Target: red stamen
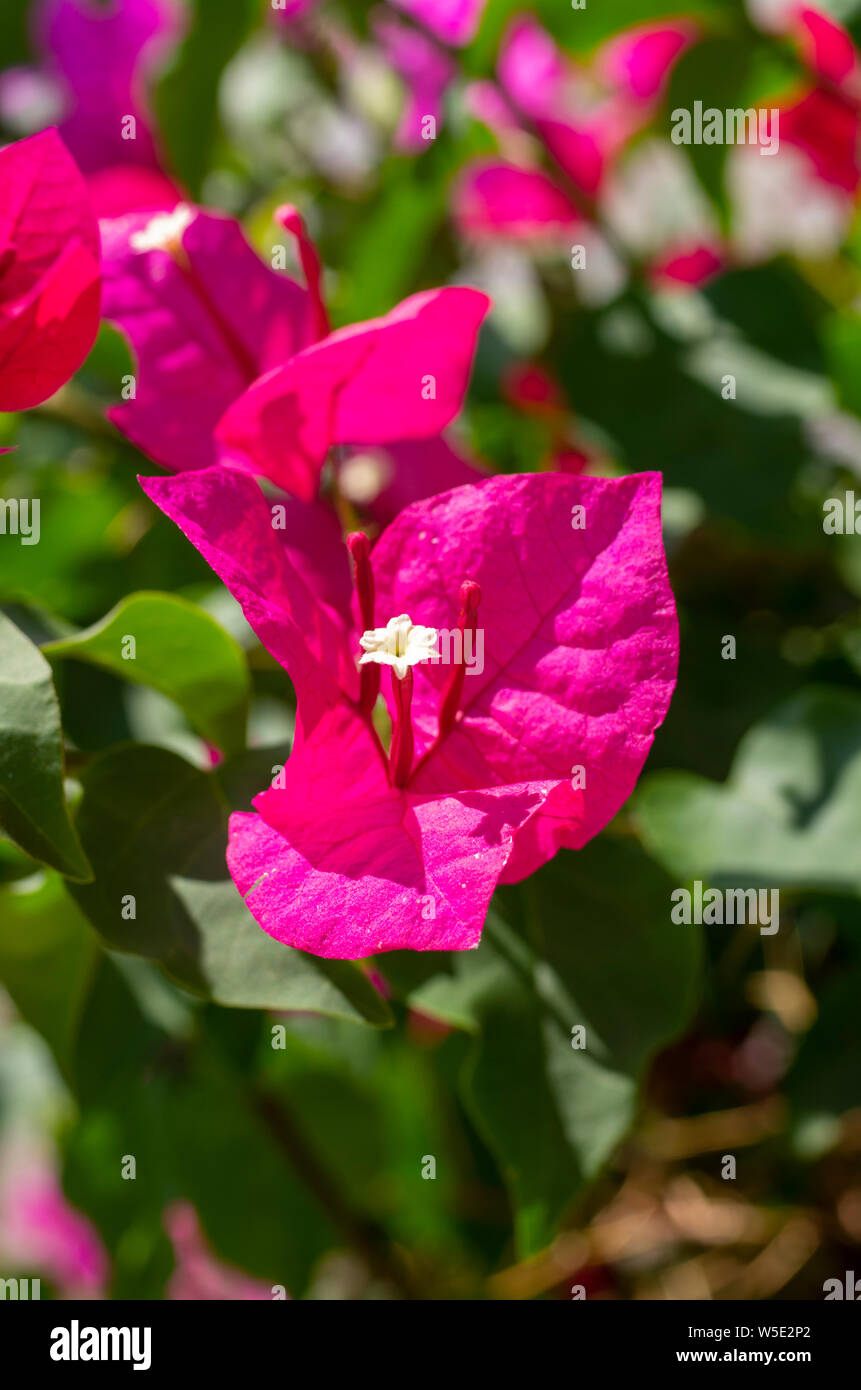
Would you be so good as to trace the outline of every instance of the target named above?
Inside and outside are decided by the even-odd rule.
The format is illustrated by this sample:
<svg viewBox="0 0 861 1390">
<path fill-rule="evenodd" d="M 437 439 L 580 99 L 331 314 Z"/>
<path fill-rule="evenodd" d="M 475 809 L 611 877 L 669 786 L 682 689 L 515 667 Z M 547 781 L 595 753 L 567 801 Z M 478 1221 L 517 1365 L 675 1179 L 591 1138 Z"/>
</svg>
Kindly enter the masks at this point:
<svg viewBox="0 0 861 1390">
<path fill-rule="evenodd" d="M 439 712 L 439 739 L 445 737 L 454 727 L 462 694 L 466 671 L 465 650 L 465 633 L 470 632 L 474 637 L 476 630 L 476 617 L 481 595 L 479 583 L 468 579 L 461 586 L 459 594 L 460 606 L 458 629 L 461 635 L 461 661 L 454 667 L 442 695 Z"/>
<path fill-rule="evenodd" d="M 392 786 L 397 787 L 405 787 L 409 779 L 414 755 L 414 741 L 411 720 L 411 703 L 413 688 L 413 668 L 408 668 L 405 677 L 400 680 L 392 669 L 392 689 L 395 711 L 390 758 L 390 771 Z"/>
<path fill-rule="evenodd" d="M 291 205 L 282 205 L 274 212 L 274 219 L 297 240 L 300 261 L 311 304 L 314 341 L 318 341 L 328 335 L 331 330 L 322 290 L 322 264 L 315 246 L 308 235 L 303 218 L 296 208 Z"/>
<path fill-rule="evenodd" d="M 374 609 L 375 595 L 373 574 L 370 563 L 370 547 L 367 535 L 362 532 L 352 532 L 346 538 L 346 543 L 355 566 L 355 584 L 363 629 L 368 630 L 374 628 Z"/>
<path fill-rule="evenodd" d="M 363 532 L 352 532 L 345 540 L 354 564 L 354 580 L 363 630 L 373 629 L 375 598 L 373 573 L 370 562 L 370 548 L 368 538 Z M 375 663 L 367 663 L 360 667 L 360 707 L 364 713 L 370 714 L 374 707 L 380 687 L 381 668 Z"/>
</svg>

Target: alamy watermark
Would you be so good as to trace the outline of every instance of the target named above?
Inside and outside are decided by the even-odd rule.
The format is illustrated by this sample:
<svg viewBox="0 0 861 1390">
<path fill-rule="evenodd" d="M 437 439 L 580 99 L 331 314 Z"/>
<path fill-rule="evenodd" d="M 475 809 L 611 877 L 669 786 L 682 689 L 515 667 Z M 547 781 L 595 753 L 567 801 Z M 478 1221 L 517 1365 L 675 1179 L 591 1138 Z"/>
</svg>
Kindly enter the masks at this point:
<svg viewBox="0 0 861 1390">
<path fill-rule="evenodd" d="M 131 1361 L 133 1370 L 148 1370 L 151 1365 L 151 1329 L 147 1327 L 109 1327 L 81 1326 L 78 1319 L 72 1319 L 69 1326 L 56 1326 L 51 1333 L 50 1358 L 54 1361 Z"/>
<path fill-rule="evenodd" d="M 671 921 L 678 924 L 717 925 L 759 925 L 760 935 L 773 935 L 779 931 L 779 889 L 745 889 L 735 888 L 723 890 L 715 888 L 704 889 L 703 881 L 695 880 L 692 891 L 685 888 L 674 889 L 670 896 L 673 905 L 670 914 Z"/>
<path fill-rule="evenodd" d="M 444 629 L 437 629 L 437 652 L 427 659 L 430 664 L 465 666 L 467 676 L 481 675 L 484 669 L 484 628 L 476 628 L 474 632 L 469 629 L 465 631 Z"/>
<path fill-rule="evenodd" d="M 0 1299 L 18 1301 L 33 1301 L 41 1299 L 41 1279 L 12 1278 L 0 1278 Z"/>
<path fill-rule="evenodd" d="M 40 538 L 40 500 L 34 499 L 0 498 L 0 536 L 11 535 L 18 536 L 22 545 L 36 545 Z"/>
<path fill-rule="evenodd" d="M 672 127 L 670 137 L 675 145 L 757 145 L 761 155 L 775 155 L 779 148 L 779 108 L 732 108 L 724 110 L 713 107 L 704 108 L 703 101 L 694 101 L 693 109 L 675 108 L 671 114 Z"/>
</svg>

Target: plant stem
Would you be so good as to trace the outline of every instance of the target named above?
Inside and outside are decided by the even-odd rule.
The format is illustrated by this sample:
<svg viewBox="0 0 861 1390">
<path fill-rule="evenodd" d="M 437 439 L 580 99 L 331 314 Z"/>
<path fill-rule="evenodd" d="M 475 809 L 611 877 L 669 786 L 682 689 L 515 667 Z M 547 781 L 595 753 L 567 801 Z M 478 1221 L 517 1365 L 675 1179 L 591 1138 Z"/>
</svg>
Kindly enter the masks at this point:
<svg viewBox="0 0 861 1390">
<path fill-rule="evenodd" d="M 255 1109 L 284 1155 L 320 1205 L 353 1247 L 360 1252 L 371 1271 L 398 1291 L 404 1299 L 415 1300 L 421 1298 L 410 1270 L 398 1251 L 392 1246 L 384 1229 L 376 1220 L 352 1208 L 299 1129 L 282 1098 L 261 1087 L 255 1087 L 253 1097 Z"/>
</svg>

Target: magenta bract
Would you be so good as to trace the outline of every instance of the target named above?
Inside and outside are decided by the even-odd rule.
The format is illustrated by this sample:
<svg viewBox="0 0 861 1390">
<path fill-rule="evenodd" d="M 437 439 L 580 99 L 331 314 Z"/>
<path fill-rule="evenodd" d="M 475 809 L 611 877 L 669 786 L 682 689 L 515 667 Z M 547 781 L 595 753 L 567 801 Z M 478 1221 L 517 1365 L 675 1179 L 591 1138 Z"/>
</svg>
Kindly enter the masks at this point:
<svg viewBox="0 0 861 1390">
<path fill-rule="evenodd" d="M 108 411 L 109 417 L 137 447 L 159 464 L 175 471 L 229 461 L 228 451 L 215 441 L 214 428 L 223 412 L 260 375 L 311 341 L 309 296 L 295 281 L 263 264 L 234 219 L 182 206 L 172 212 L 155 215 L 137 213 L 103 222 L 104 316 L 124 330 L 136 359 L 135 398 Z"/>
<path fill-rule="evenodd" d="M 456 71 L 456 67 L 449 55 L 423 33 L 394 19 L 385 11 L 373 16 L 373 32 L 387 60 L 403 80 L 405 95 L 404 110 L 394 143 L 398 149 L 413 152 L 431 147 L 425 128 L 425 123 L 431 116 L 437 128 L 442 122 L 442 106 L 444 94 Z M 435 138 L 436 128 L 430 137 Z"/>
<path fill-rule="evenodd" d="M 283 773 L 254 803 L 256 811 L 232 817 L 227 863 L 260 926 L 281 941 L 327 957 L 355 958 L 390 949 L 461 949 L 476 946 L 495 883 L 530 873 L 563 845 L 580 847 L 603 827 L 628 797 L 669 703 L 675 679 L 679 635 L 661 541 L 659 476 L 648 474 L 614 480 L 546 474 L 495 478 L 412 504 L 384 531 L 369 557 L 365 541 L 354 543 L 357 594 L 349 607 L 347 550 L 320 523 L 320 509 L 296 501 L 276 528 L 274 511 L 253 480 L 231 470 L 212 469 L 141 482 L 150 497 L 176 521 L 230 588 L 258 636 L 292 676 L 298 703 L 297 743 Z M 438 632 L 442 660 L 411 666 L 406 680 L 382 678 L 395 729 L 388 758 L 369 718 L 381 667 L 356 664 L 371 632 L 399 614 Z M 465 640 L 446 657 L 442 642 L 470 629 L 472 660 Z"/>
<path fill-rule="evenodd" d="M 216 431 L 222 443 L 248 459 L 248 470 L 271 479 L 293 495 L 308 501 L 317 495 L 322 464 L 331 446 L 383 444 L 438 436 L 460 410 L 469 380 L 478 330 L 490 304 L 486 296 L 471 288 L 447 287 L 413 295 L 383 317 L 337 330 L 263 377 L 227 410 Z"/>
<path fill-rule="evenodd" d="M 39 0 L 34 9 L 34 30 L 49 71 L 59 79 L 68 109 L 60 132 L 86 176 L 121 166 L 143 166 L 157 171 L 160 162 L 147 105 L 145 88 L 148 75 L 178 41 L 184 26 L 183 9 L 175 0 L 109 0 L 108 5 L 87 0 Z M 129 137 L 127 123 L 130 116 L 135 122 L 133 138 Z"/>
<path fill-rule="evenodd" d="M 0 212 L 0 410 L 11 411 L 35 406 L 58 390 L 80 366 L 94 342 L 99 322 L 100 287 L 98 229 L 84 180 L 56 131 L 48 130 L 0 150 L 0 180 L 5 194 Z"/>
<path fill-rule="evenodd" d="M 332 445 L 345 446 L 340 460 L 346 474 L 354 454 L 379 449 L 360 479 L 355 468 L 357 498 L 377 519 L 387 519 L 398 504 L 467 481 L 478 474 L 439 434 L 460 409 L 467 388 L 478 330 L 490 302 L 478 291 L 454 286 L 415 295 L 381 318 L 330 332 L 322 299 L 319 260 L 295 212 L 283 208 L 278 216 L 298 242 L 308 289 L 261 262 L 236 221 L 181 204 L 167 214 L 135 214 L 102 222 L 105 287 L 104 314 L 124 330 L 136 358 L 135 397 L 109 411 L 110 418 L 137 447 L 162 466 L 177 471 L 223 463 L 269 479 L 293 495 L 311 501 L 317 494 L 323 462 Z"/>
<path fill-rule="evenodd" d="M 555 235 L 578 219 L 577 197 L 592 200 L 603 186 L 607 171 L 633 134 L 649 121 L 675 61 L 696 36 L 696 25 L 683 19 L 630 29 L 600 49 L 589 69 L 570 61 L 543 27 L 529 15 L 514 18 L 502 39 L 497 68 L 501 91 L 494 97 L 485 82 L 476 97 L 480 117 L 499 133 L 504 145 L 514 123 L 537 135 L 556 166 L 553 176 L 510 162 L 484 160 L 468 165 L 459 178 L 454 207 L 456 222 L 469 235 L 505 235 L 517 238 Z"/>
<path fill-rule="evenodd" d="M 476 33 L 486 4 L 486 0 L 391 0 L 394 6 L 420 23 L 446 43 L 460 47 L 470 42 Z"/>
</svg>

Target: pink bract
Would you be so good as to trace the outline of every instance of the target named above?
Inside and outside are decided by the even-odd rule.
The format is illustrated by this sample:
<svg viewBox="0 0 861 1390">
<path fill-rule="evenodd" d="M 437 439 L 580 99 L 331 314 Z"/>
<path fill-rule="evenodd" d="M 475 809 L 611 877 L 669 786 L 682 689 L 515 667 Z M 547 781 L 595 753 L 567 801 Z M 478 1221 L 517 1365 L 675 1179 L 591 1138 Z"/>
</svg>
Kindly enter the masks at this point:
<svg viewBox="0 0 861 1390">
<path fill-rule="evenodd" d="M 150 74 L 182 36 L 183 9 L 172 0 L 112 0 L 106 5 L 87 0 L 39 0 L 34 11 L 34 30 L 49 71 L 59 79 L 69 110 L 60 131 L 86 176 L 128 165 L 160 170 L 160 159 L 147 104 L 145 86 Z M 135 122 L 134 139 L 123 134 L 124 124 L 131 115 Z"/>
<path fill-rule="evenodd" d="M 427 117 L 433 117 L 438 128 L 441 124 L 443 96 L 457 69 L 451 58 L 423 33 L 397 21 L 384 11 L 374 15 L 373 31 L 387 59 L 403 80 L 405 91 L 405 103 L 400 125 L 395 138 L 396 147 L 409 152 L 431 147 L 424 133 L 424 123 Z"/>
<path fill-rule="evenodd" d="M 476 33 L 486 4 L 486 0 L 390 0 L 394 6 L 421 24 L 445 42 L 455 46 L 461 46 L 470 42 Z"/>
<path fill-rule="evenodd" d="M 187 1201 L 179 1200 L 170 1204 L 163 1213 L 163 1224 L 173 1247 L 176 1264 L 166 1289 L 166 1297 L 172 1301 L 262 1301 L 272 1299 L 272 1288 L 261 1281 L 217 1259 L 208 1246 L 194 1207 Z"/>
<path fill-rule="evenodd" d="M 604 46 L 599 56 L 598 66 L 605 79 L 620 91 L 625 92 L 637 101 L 650 103 L 661 96 L 673 66 L 682 53 L 696 40 L 699 30 L 694 21 L 682 20 L 640 26 L 619 35 Z"/>
<path fill-rule="evenodd" d="M 453 212 L 456 223 L 465 234 L 476 239 L 503 235 L 525 240 L 556 237 L 582 220 L 582 216 L 572 201 L 549 176 L 541 171 L 502 163 L 480 162 L 468 165 L 459 175 L 453 195 Z"/>
<path fill-rule="evenodd" d="M 622 34 L 602 48 L 588 67 L 571 60 L 532 16 L 521 15 L 512 20 L 501 41 L 497 69 L 501 93 L 487 83 L 476 84 L 469 96 L 475 113 L 495 131 L 503 148 L 512 146 L 518 124 L 539 139 L 556 166 L 552 173 L 515 163 L 484 160 L 469 164 L 459 178 L 454 196 L 453 215 L 461 230 L 471 237 L 506 236 L 521 239 L 544 235 L 555 236 L 583 216 L 583 199 L 587 205 L 601 192 L 609 169 L 632 136 L 649 121 L 674 63 L 699 32 L 693 23 L 682 21 L 643 26 Z"/>
<path fill-rule="evenodd" d="M 220 442 L 245 459 L 250 472 L 267 477 L 295 496 L 309 501 L 317 494 L 321 468 L 331 446 L 383 444 L 430 438 L 440 433 L 460 410 L 468 382 L 479 328 L 490 304 L 486 296 L 469 288 L 449 287 L 415 294 L 381 318 L 337 330 L 262 377 L 227 410 L 216 431 Z"/>
<path fill-rule="evenodd" d="M 496 478 L 414 503 L 384 531 L 368 559 L 364 540 L 354 549 L 359 609 L 345 606 L 346 550 L 331 535 L 324 546 L 306 539 L 305 504 L 296 501 L 284 531 L 273 530 L 271 508 L 253 481 L 229 470 L 212 470 L 141 482 L 150 497 L 182 528 L 238 599 L 251 625 L 295 683 L 299 715 L 298 742 L 281 778 L 231 821 L 228 866 L 254 917 L 276 939 L 323 956 L 357 958 L 389 949 L 465 949 L 476 945 L 496 882 L 525 876 L 564 846 L 580 847 L 606 824 L 629 796 L 667 707 L 675 680 L 678 634 L 660 532 L 660 478 L 647 474 L 614 480 L 545 474 Z M 389 699 L 396 735 L 388 762 L 369 720 L 367 672 L 358 677 L 359 634 L 406 612 L 414 623 L 454 632 L 465 621 L 479 624 L 484 634 L 483 668 L 424 662 L 416 671 L 405 718 L 403 686 L 393 678 Z M 324 598 L 319 570 L 336 577 Z M 317 567 L 296 559 L 314 548 Z"/>
<path fill-rule="evenodd" d="M 802 7 L 797 13 L 790 26 L 799 43 L 803 59 L 812 72 L 823 81 L 839 87 L 852 78 L 857 79 L 859 70 L 858 54 L 850 34 L 830 16 L 809 7 Z"/>
<path fill-rule="evenodd" d="M 725 267 L 725 258 L 717 246 L 701 243 L 695 243 L 690 245 L 669 247 L 649 268 L 650 279 L 656 283 L 689 288 L 705 284 Z"/>
<path fill-rule="evenodd" d="M 386 445 L 387 459 L 377 492 L 366 500 L 373 514 L 386 519 L 399 496 L 410 500 L 467 480 L 472 468 L 439 435 L 461 407 L 470 373 L 478 329 L 490 301 L 477 291 L 453 286 L 413 296 L 384 317 L 330 333 L 321 294 L 319 258 L 294 210 L 281 209 L 281 222 L 297 238 L 309 289 L 261 262 L 236 220 L 181 205 L 170 213 L 129 215 L 102 223 L 105 286 L 104 315 L 124 330 L 136 359 L 135 398 L 110 410 L 108 415 L 131 441 L 157 463 L 176 472 L 223 463 L 266 478 L 307 501 L 316 496 L 323 464 L 332 446 L 363 449 Z"/>
<path fill-rule="evenodd" d="M 772 27 L 795 41 L 805 64 L 814 80 L 781 104 L 779 122 L 780 142 L 800 150 L 808 158 L 817 179 L 846 194 L 855 194 L 861 180 L 859 145 L 861 141 L 861 62 L 851 34 L 832 17 L 810 6 L 799 4 L 789 6 L 777 16 Z"/>
<path fill-rule="evenodd" d="M 814 88 L 806 93 L 797 101 L 780 109 L 780 142 L 796 147 L 808 158 L 818 178 L 847 193 L 855 193 L 861 182 L 861 158 L 858 151 L 861 138 L 861 123 L 857 107 L 837 94 L 824 89 Z"/>
<path fill-rule="evenodd" d="M 0 1241 L 6 1258 L 19 1262 L 22 1268 L 34 1270 L 51 1280 L 61 1294 L 69 1297 L 98 1296 L 103 1294 L 110 1273 L 108 1257 L 98 1233 L 87 1218 L 69 1204 L 52 1169 L 41 1161 L 31 1159 L 23 1170 L 14 1172 L 4 1185 L 0 1210 Z"/>
<path fill-rule="evenodd" d="M 0 216 L 0 410 L 11 411 L 33 407 L 53 394 L 77 370 L 91 348 L 98 330 L 100 294 L 98 229 L 84 180 L 56 131 L 49 130 L 0 150 L 0 181 L 5 191 Z"/>
<path fill-rule="evenodd" d="M 437 793 L 391 787 L 381 752 L 365 722 L 349 707 L 343 706 L 326 716 L 307 743 L 288 760 L 282 785 L 263 792 L 253 801 L 258 814 L 237 813 L 231 817 L 228 865 L 236 885 L 259 924 L 279 941 L 325 957 L 354 959 L 393 949 L 468 949 L 477 946 L 490 898 L 511 851 L 513 834 L 546 795 L 542 788 L 506 786 Z"/>
<path fill-rule="evenodd" d="M 215 441 L 214 429 L 223 412 L 261 374 L 311 341 L 309 296 L 295 281 L 263 264 L 234 219 L 189 208 L 172 229 L 171 215 L 134 214 L 102 223 L 104 290 L 103 315 L 125 332 L 136 360 L 135 398 L 108 411 L 109 419 L 156 463 L 171 469 L 199 468 L 229 458 L 226 450 Z"/>
</svg>

